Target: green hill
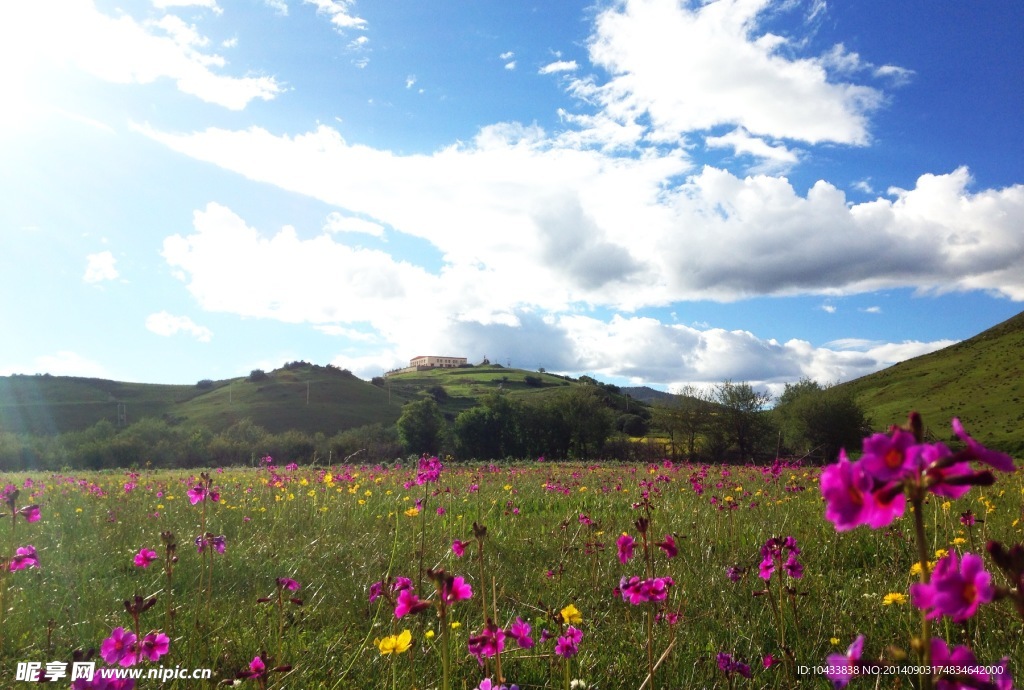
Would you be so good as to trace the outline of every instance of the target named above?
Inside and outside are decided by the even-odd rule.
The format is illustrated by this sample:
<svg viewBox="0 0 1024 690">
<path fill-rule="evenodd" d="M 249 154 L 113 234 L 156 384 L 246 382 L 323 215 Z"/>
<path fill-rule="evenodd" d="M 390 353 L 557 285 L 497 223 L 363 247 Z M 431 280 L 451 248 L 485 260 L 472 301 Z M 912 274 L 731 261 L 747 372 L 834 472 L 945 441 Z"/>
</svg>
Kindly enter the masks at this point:
<svg viewBox="0 0 1024 690">
<path fill-rule="evenodd" d="M 150 416 L 174 422 L 191 422 L 218 432 L 245 418 L 275 433 L 290 429 L 331 434 L 341 430 L 373 423 L 392 424 L 399 416 L 405 396 L 373 385 L 337 368 L 300 363 L 267 374 L 265 379 L 254 380 L 250 377 L 205 382 L 194 385 L 166 385 L 127 383 L 97 379 L 43 375 L 0 377 L 0 431 L 45 435 L 88 428 L 101 420 L 131 423 Z"/>
<path fill-rule="evenodd" d="M 956 345 L 900 363 L 881 371 L 840 385 L 851 391 L 866 410 L 876 428 L 904 422 L 909 411 L 916 410 L 921 413 L 930 433 L 936 438 L 945 439 L 952 435 L 949 425 L 951 417 L 958 416 L 969 432 L 980 441 L 1016 455 L 1024 454 L 1024 312 Z"/>
</svg>

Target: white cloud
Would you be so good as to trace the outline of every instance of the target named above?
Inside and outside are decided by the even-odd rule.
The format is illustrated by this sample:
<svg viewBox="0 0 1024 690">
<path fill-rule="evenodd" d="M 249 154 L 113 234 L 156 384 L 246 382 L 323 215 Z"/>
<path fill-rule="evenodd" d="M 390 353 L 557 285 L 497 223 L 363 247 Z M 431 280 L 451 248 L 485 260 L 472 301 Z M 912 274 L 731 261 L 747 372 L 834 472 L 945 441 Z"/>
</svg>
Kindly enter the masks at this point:
<svg viewBox="0 0 1024 690">
<path fill-rule="evenodd" d="M 652 139 L 673 141 L 683 134 L 725 125 L 739 126 L 756 136 L 802 141 L 814 144 L 824 142 L 864 145 L 869 139 L 867 115 L 882 102 L 879 91 L 840 80 L 830 70 L 841 57 L 847 67 L 858 58 L 843 51 L 831 53 L 824 58 L 787 56 L 794 45 L 786 38 L 766 32 L 761 26 L 762 17 L 768 12 L 769 0 L 716 0 L 704 3 L 677 3 L 648 0 L 624 0 L 599 13 L 589 44 L 591 62 L 613 75 L 605 84 L 589 78 L 575 80 L 571 91 L 623 123 L 649 119 Z"/>
<path fill-rule="evenodd" d="M 147 329 L 158 335 L 169 337 L 181 332 L 188 334 L 200 342 L 210 342 L 213 334 L 209 328 L 195 324 L 190 318 L 183 316 L 175 316 L 165 311 L 161 311 L 148 316 L 145 323 Z"/>
<path fill-rule="evenodd" d="M 515 69 L 517 65 L 516 61 L 508 61 L 504 66 L 505 69 L 511 71 Z"/>
<path fill-rule="evenodd" d="M 406 89 L 411 89 L 413 85 L 415 85 L 417 79 L 415 75 L 410 75 L 406 77 L 405 84 Z"/>
<path fill-rule="evenodd" d="M 355 4 L 355 0 L 304 0 L 304 4 L 312 4 L 316 6 L 318 14 L 325 14 L 338 30 L 349 29 L 365 29 L 366 21 L 352 13 L 351 9 Z"/>
<path fill-rule="evenodd" d="M 549 74 L 553 73 L 574 71 L 578 69 L 578 64 L 574 61 L 563 61 L 559 60 L 548 64 L 541 67 L 538 71 L 539 74 Z"/>
<path fill-rule="evenodd" d="M 833 314 L 837 312 L 837 306 L 830 304 L 823 304 L 820 308 L 821 310 L 827 312 L 825 313 Z"/>
<path fill-rule="evenodd" d="M 371 235 L 377 237 L 383 237 L 385 232 L 384 227 L 378 223 L 350 216 L 345 216 L 337 212 L 332 212 L 326 219 L 323 229 L 332 233 L 362 233 Z"/>
<path fill-rule="evenodd" d="M 98 79 L 121 84 L 149 84 L 161 79 L 171 79 L 181 92 L 233 110 L 241 110 L 254 99 L 270 100 L 282 92 L 282 87 L 274 78 L 265 76 L 231 76 L 218 73 L 227 64 L 223 57 L 200 50 L 208 41 L 194 28 L 170 14 L 157 22 L 142 24 L 125 14 L 114 17 L 99 12 L 91 0 L 69 0 L 61 5 L 61 12 L 54 12 L 44 3 L 21 3 L 14 5 L 17 17 L 12 17 L 10 7 L 0 11 L 0 23 L 15 22 L 21 32 L 33 37 L 21 59 L 62 66 L 70 64 Z"/>
<path fill-rule="evenodd" d="M 175 7 L 198 7 L 208 9 L 219 15 L 224 11 L 219 7 L 216 0 L 152 0 L 153 6 L 159 9 L 165 9 Z"/>
<path fill-rule="evenodd" d="M 971 192 L 969 171 L 922 175 L 912 190 L 889 190 L 895 198 L 850 204 L 842 191 L 821 180 L 801 196 L 786 178 L 759 174 L 743 178 L 709 166 L 679 182 L 689 163 L 679 152 L 630 158 L 564 147 L 538 128 L 509 123 L 483 128 L 471 144 L 450 147 L 428 155 L 399 155 L 345 142 L 337 131 L 325 126 L 295 137 L 277 136 L 256 127 L 237 132 L 215 129 L 181 136 L 138 128 L 177 151 L 330 204 L 431 243 L 443 256 L 448 278 L 479 282 L 473 293 L 493 300 L 495 314 L 521 306 L 557 310 L 579 302 L 628 309 L 692 299 L 733 300 L 755 295 L 849 294 L 893 287 L 910 287 L 926 291 L 986 290 L 1024 301 L 1024 185 Z M 521 281 L 524 266 L 536 273 L 536 281 Z"/>
<path fill-rule="evenodd" d="M 861 309 L 862 312 L 866 313 L 875 314 L 882 313 L 882 308 L 878 306 L 872 306 Z"/>
<path fill-rule="evenodd" d="M 512 59 L 516 54 L 512 51 L 508 51 L 499 55 L 499 59 L 506 61 Z"/>
<path fill-rule="evenodd" d="M 892 65 L 884 65 L 876 68 L 874 71 L 875 76 L 888 79 L 896 86 L 902 86 L 908 83 L 912 80 L 916 73 L 915 71 L 901 67 Z"/>
<path fill-rule="evenodd" d="M 286 0 L 264 0 L 264 4 L 274 10 L 282 16 L 288 16 L 288 5 Z"/>
<path fill-rule="evenodd" d="M 766 171 L 774 169 L 785 169 L 797 163 L 799 157 L 784 145 L 780 144 L 771 145 L 762 138 L 753 136 L 742 128 L 738 128 L 722 136 L 712 137 L 706 137 L 705 144 L 711 148 L 732 148 L 737 155 L 748 155 L 762 160 L 764 164 L 760 171 Z"/>
<path fill-rule="evenodd" d="M 116 259 L 110 251 L 105 251 L 97 253 L 91 254 L 86 257 L 87 264 L 83 279 L 86 283 L 97 283 L 110 280 L 114 280 L 119 277 L 119 273 L 116 268 Z"/>
</svg>

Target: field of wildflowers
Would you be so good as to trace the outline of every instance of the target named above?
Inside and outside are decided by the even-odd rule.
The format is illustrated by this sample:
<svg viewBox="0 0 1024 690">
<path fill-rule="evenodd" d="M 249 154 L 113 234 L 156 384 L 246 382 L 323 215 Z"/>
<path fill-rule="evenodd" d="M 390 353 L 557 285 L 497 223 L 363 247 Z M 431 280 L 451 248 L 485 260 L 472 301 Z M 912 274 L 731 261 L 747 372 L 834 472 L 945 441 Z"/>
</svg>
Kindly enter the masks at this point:
<svg viewBox="0 0 1024 690">
<path fill-rule="evenodd" d="M 212 680 L 127 681 L 57 678 L 58 687 L 95 688 L 165 687 L 342 688 L 756 688 L 827 687 L 1010 688 L 1024 658 L 1024 548 L 1024 484 L 1009 457 L 982 448 L 954 421 L 960 452 L 922 439 L 914 416 L 906 429 L 872 436 L 833 465 L 820 469 L 777 461 L 771 466 L 715 466 L 665 462 L 647 465 L 553 463 L 540 459 L 508 465 L 462 465 L 431 458 L 386 465 L 304 468 L 266 457 L 259 469 L 214 469 L 197 474 L 146 472 L 4 475 L 0 525 L 0 687 L 30 686 L 14 678 L 18 664 L 94 660 L 98 667 L 212 668 Z M 972 668 L 1003 665 L 1002 674 Z M 964 667 L 932 673 L 936 664 Z"/>
</svg>

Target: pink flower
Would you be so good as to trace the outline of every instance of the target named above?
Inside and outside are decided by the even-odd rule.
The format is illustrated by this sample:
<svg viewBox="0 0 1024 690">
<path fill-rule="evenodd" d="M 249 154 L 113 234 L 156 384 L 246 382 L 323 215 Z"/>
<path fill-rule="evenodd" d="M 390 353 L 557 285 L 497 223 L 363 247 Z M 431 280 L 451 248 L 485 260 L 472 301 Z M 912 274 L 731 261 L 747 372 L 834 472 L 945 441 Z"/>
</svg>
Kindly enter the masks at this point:
<svg viewBox="0 0 1024 690">
<path fill-rule="evenodd" d="M 100 654 L 107 664 L 119 664 L 126 667 L 134 665 L 137 661 L 136 638 L 135 634 L 121 627 L 117 627 L 112 631 L 111 636 L 105 639 L 101 644 Z"/>
<path fill-rule="evenodd" d="M 840 671 L 833 673 L 826 673 L 827 677 L 832 681 L 835 688 L 844 688 L 856 674 L 856 667 L 861 658 L 865 639 L 865 635 L 859 635 L 848 649 L 846 654 L 832 654 L 827 656 L 827 664 L 831 667 L 839 667 Z M 855 671 L 851 673 L 844 672 L 848 670 Z"/>
<path fill-rule="evenodd" d="M 558 637 L 555 647 L 555 653 L 564 658 L 569 658 L 578 654 L 578 646 L 583 636 L 581 631 L 570 625 L 566 631 L 565 635 Z"/>
<path fill-rule="evenodd" d="M 290 591 L 297 591 L 301 586 L 296 580 L 289 578 L 277 578 L 276 583 L 280 589 Z"/>
<path fill-rule="evenodd" d="M 938 561 L 927 584 L 919 583 L 912 585 L 910 589 L 912 603 L 920 609 L 932 609 L 926 617 L 934 619 L 946 614 L 958 622 L 968 619 L 974 615 L 981 604 L 992 601 L 994 594 L 990 573 L 984 570 L 984 561 L 981 556 L 966 552 L 959 560 L 956 552 L 952 552 Z"/>
<path fill-rule="evenodd" d="M 15 571 L 31 567 L 39 567 L 39 562 L 36 551 L 33 545 L 17 548 L 16 553 L 9 565 L 9 571 Z"/>
<path fill-rule="evenodd" d="M 624 564 L 633 558 L 635 541 L 632 537 L 627 534 L 622 534 L 617 540 L 617 551 L 620 562 Z"/>
<path fill-rule="evenodd" d="M 455 539 L 452 543 L 451 549 L 455 556 L 460 558 L 464 556 L 466 548 L 469 544 L 469 542 L 465 542 Z"/>
<path fill-rule="evenodd" d="M 444 586 L 443 596 L 445 603 L 450 604 L 458 601 L 471 599 L 473 593 L 470 585 L 460 576 L 455 576 L 450 583 Z"/>
<path fill-rule="evenodd" d="M 962 424 L 958 418 L 953 418 L 951 423 L 954 431 L 961 441 L 965 443 L 973 458 L 994 468 L 1006 472 L 1013 472 L 1016 468 L 1012 457 L 1003 453 L 987 449 L 967 434 Z"/>
<path fill-rule="evenodd" d="M 32 505 L 22 507 L 18 512 L 20 514 L 25 518 L 27 522 L 31 523 L 39 521 L 41 517 L 40 507 L 38 505 L 34 504 Z"/>
<path fill-rule="evenodd" d="M 916 445 L 916 439 L 912 433 L 898 429 L 891 434 L 875 434 L 863 440 L 863 454 L 860 461 L 866 473 L 882 482 L 900 478 L 914 470 L 914 461 L 917 453 L 912 451 Z"/>
<path fill-rule="evenodd" d="M 507 633 L 511 637 L 515 639 L 519 647 L 526 649 L 533 647 L 535 643 L 531 635 L 531 626 L 525 621 L 521 617 L 517 617 L 516 621 L 511 625 Z"/>
<path fill-rule="evenodd" d="M 403 589 L 398 593 L 394 614 L 396 618 L 401 618 L 408 614 L 416 614 L 430 607 L 430 602 L 420 600 L 411 589 Z"/>
<path fill-rule="evenodd" d="M 158 555 L 156 551 L 143 547 L 134 557 L 134 566 L 142 568 L 146 568 L 158 558 Z"/>
<path fill-rule="evenodd" d="M 197 485 L 187 490 L 187 494 L 192 505 L 195 505 L 205 499 L 206 494 L 206 490 L 202 485 Z"/>
<path fill-rule="evenodd" d="M 887 525 L 904 512 L 905 498 L 901 488 L 898 493 L 893 494 L 894 489 L 886 485 L 876 490 L 872 479 L 860 463 L 850 462 L 844 450 L 840 450 L 839 462 L 823 469 L 820 479 L 821 492 L 827 503 L 824 517 L 833 522 L 837 531 L 846 531 L 865 523 L 875 529 Z"/>
<path fill-rule="evenodd" d="M 148 634 L 143 640 L 140 646 L 139 654 L 151 661 L 156 661 L 162 656 L 168 653 L 169 649 L 169 638 L 165 633 L 155 631 Z"/>
<path fill-rule="evenodd" d="M 664 601 L 667 597 L 669 588 L 675 584 L 671 577 L 653 578 L 642 580 L 636 576 L 628 578 L 624 577 L 620 579 L 619 589 L 622 599 L 633 605 L 654 601 Z"/>
<path fill-rule="evenodd" d="M 489 621 L 482 632 L 477 635 L 471 636 L 468 641 L 468 649 L 470 653 L 476 657 L 480 666 L 484 665 L 484 657 L 492 657 L 504 650 L 504 644 L 505 632 L 500 628 Z"/>
<path fill-rule="evenodd" d="M 383 583 L 379 581 L 372 584 L 369 589 L 369 602 L 372 603 L 383 594 Z"/>
<path fill-rule="evenodd" d="M 657 547 L 663 550 L 667 558 L 672 559 L 678 554 L 678 548 L 674 539 L 671 534 L 666 534 L 663 541 L 656 543 Z"/>
</svg>

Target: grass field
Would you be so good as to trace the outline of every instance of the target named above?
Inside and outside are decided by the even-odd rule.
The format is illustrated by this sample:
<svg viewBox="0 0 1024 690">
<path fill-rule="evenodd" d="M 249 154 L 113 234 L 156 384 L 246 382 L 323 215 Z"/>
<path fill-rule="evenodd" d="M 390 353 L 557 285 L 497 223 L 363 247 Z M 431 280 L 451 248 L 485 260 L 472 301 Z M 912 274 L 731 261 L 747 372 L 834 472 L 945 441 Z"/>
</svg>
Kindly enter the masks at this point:
<svg viewBox="0 0 1024 690">
<path fill-rule="evenodd" d="M 556 464 L 533 460 L 510 466 L 445 466 L 436 482 L 416 485 L 416 465 L 211 470 L 210 481 L 219 498 L 192 504 L 188 494 L 203 478 L 174 473 L 42 475 L 6 475 L 0 482 L 21 489 L 15 505 L 40 504 L 41 520 L 0 520 L 0 538 L 7 554 L 32 544 L 40 567 L 3 571 L 0 687 L 28 687 L 14 681 L 16 662 L 70 661 L 75 650 L 99 649 L 115 628 L 136 628 L 123 603 L 136 596 L 157 598 L 137 624 L 140 635 L 160 630 L 171 638 L 167 656 L 141 666 L 213 669 L 213 680 L 140 681 L 137 687 L 196 688 L 236 677 L 262 652 L 291 669 L 243 681 L 248 687 L 311 688 L 440 688 L 443 640 L 451 644 L 451 688 L 472 688 L 497 670 L 493 657 L 482 667 L 466 645 L 490 617 L 505 630 L 519 617 L 530 626 L 534 647 L 523 650 L 508 636 L 500 658 L 502 674 L 521 688 L 563 687 L 568 678 L 601 688 L 638 688 L 657 659 L 655 687 L 831 688 L 823 675 L 797 674 L 798 666 L 824 664 L 828 654 L 843 653 L 858 634 L 866 635 L 865 658 L 881 658 L 890 644 L 907 649 L 920 623 L 919 611 L 898 596 L 908 594 L 916 552 L 910 511 L 885 529 L 838 532 L 824 517 L 818 470 L 796 466 L 769 468 L 658 464 L 648 466 Z M 923 506 L 928 551 L 982 552 L 985 539 L 1024 542 L 1021 507 L 1024 488 L 1019 471 L 955 500 L 934 496 Z M 982 664 L 991 664 L 1008 655 L 1018 677 L 1024 648 L 1021 622 L 1008 602 L 995 602 L 961 624 L 945 618 L 933 623 L 933 633 L 951 644 L 968 644 Z M 386 596 L 368 601 L 372 583 L 408 576 L 418 597 L 434 599 L 434 587 L 420 565 L 464 577 L 474 595 L 447 608 L 446 636 L 433 609 L 396 619 Z M 762 547 L 771 537 L 795 537 L 804 576 L 793 580 L 780 567 L 766 584 L 757 571 Z M 671 577 L 675 583 L 662 603 L 630 605 L 614 592 L 622 576 Z M 578 654 L 564 660 L 554 649 L 568 628 L 557 615 L 571 605 L 580 612 Z M 225 553 L 197 552 L 194 537 L 205 532 L 225 536 Z M 751 679 L 719 669 L 719 652 L 750 665 Z M 379 648 L 407 628 L 412 636 L 409 650 L 384 655 Z M 177 559 L 168 583 L 162 531 L 175 534 Z M 650 571 L 645 572 L 642 542 L 635 520 L 649 515 Z M 621 563 L 616 542 L 624 532 L 636 539 L 636 559 Z M 142 547 L 156 551 L 156 562 L 144 569 L 132 562 Z M 653 544 L 671 533 L 679 550 L 673 559 Z M 277 578 L 293 578 L 302 588 L 283 592 L 278 606 Z M 473 523 L 486 527 L 482 561 L 478 559 Z M 453 540 L 471 542 L 461 559 L 452 550 Z M 980 520 L 970 528 L 958 518 L 970 509 Z M 876 687 L 872 679 L 854 679 L 851 687 Z M 651 508 L 636 507 L 647 491 Z"/>
</svg>

